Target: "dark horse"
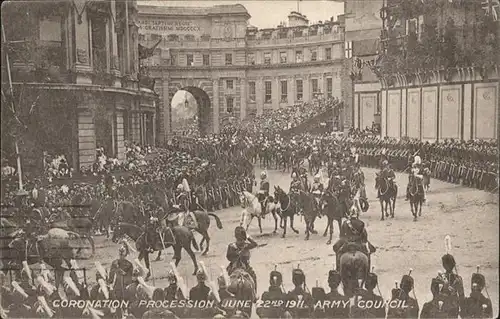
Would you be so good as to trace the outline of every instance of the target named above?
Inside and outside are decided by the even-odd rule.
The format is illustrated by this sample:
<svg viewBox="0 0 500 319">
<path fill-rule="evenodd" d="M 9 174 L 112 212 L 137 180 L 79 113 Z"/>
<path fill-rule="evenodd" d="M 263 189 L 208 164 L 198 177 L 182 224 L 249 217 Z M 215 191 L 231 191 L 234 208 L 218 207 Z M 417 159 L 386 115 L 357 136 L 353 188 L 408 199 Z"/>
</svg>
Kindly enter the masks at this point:
<svg viewBox="0 0 500 319">
<path fill-rule="evenodd" d="M 324 192 L 322 197 L 323 209 L 327 217 L 327 226 L 325 229 L 323 236 L 326 237 L 329 228 L 329 239 L 327 242 L 328 245 L 331 244 L 333 231 L 333 221 L 337 221 L 339 230 L 340 232 L 342 216 L 343 218 L 347 212 L 345 210 L 346 205 L 341 205 L 339 198 L 337 194 L 329 190 Z"/>
<path fill-rule="evenodd" d="M 290 218 L 290 226 L 293 231 L 298 235 L 299 231 L 295 229 L 293 224 L 294 220 L 294 216 L 299 212 L 298 206 L 294 203 L 292 201 L 289 195 L 285 193 L 285 191 L 278 186 L 275 187 L 274 197 L 280 202 L 281 220 L 280 227 L 284 229 L 282 237 L 284 238 L 286 235 L 287 218 Z"/>
<path fill-rule="evenodd" d="M 381 206 L 381 220 L 384 220 L 384 211 L 385 213 L 385 217 L 389 217 L 389 211 L 392 219 L 394 218 L 395 206 L 397 194 L 398 190 L 396 185 L 388 180 L 378 173 L 377 172 L 375 180 L 375 187 L 379 193 L 379 199 Z"/>
<path fill-rule="evenodd" d="M 182 247 L 188 253 L 192 260 L 195 268 L 193 275 L 198 271 L 198 266 L 195 255 L 191 248 L 191 243 L 196 250 L 199 250 L 193 234 L 187 227 L 181 226 L 175 226 L 164 229 L 161 235 L 157 234 L 154 239 L 154 249 L 160 251 L 165 248 L 172 246 L 174 250 L 174 258 L 176 266 L 178 265 L 181 259 L 181 253 Z M 150 270 L 148 246 L 146 242 L 146 233 L 142 228 L 136 225 L 122 222 L 117 224 L 113 234 L 112 241 L 116 243 L 122 238 L 127 236 L 136 242 L 136 247 L 139 252 L 139 260 L 144 259 L 146 268 Z M 150 273 L 149 271 L 146 278 L 149 278 Z"/>
<path fill-rule="evenodd" d="M 369 272 L 369 257 L 364 253 L 360 251 L 355 248 L 351 248 L 348 243 L 347 251 L 343 253 L 340 257 L 340 273 L 344 291 L 346 297 L 352 297 L 353 294 L 356 288 L 361 288 L 363 287 Z"/>
<path fill-rule="evenodd" d="M 205 255 L 208 253 L 210 245 L 210 237 L 208 233 L 208 229 L 210 225 L 210 217 L 213 217 L 215 219 L 218 229 L 223 229 L 222 223 L 219 217 L 213 213 L 209 213 L 205 211 L 194 211 L 194 213 L 198 227 L 193 229 L 203 236 L 199 244 L 200 248 L 203 249 L 203 245 L 206 240 L 207 246 L 205 250 L 201 255 Z M 178 225 L 179 213 L 172 213 L 167 216 L 167 221 L 173 225 Z"/>
<path fill-rule="evenodd" d="M 411 211 L 414 218 L 412 219 L 417 222 L 417 214 L 421 217 L 421 211 L 424 200 L 424 190 L 423 186 L 416 176 L 412 174 L 410 177 L 408 188 L 408 192 L 409 196 Z"/>
</svg>

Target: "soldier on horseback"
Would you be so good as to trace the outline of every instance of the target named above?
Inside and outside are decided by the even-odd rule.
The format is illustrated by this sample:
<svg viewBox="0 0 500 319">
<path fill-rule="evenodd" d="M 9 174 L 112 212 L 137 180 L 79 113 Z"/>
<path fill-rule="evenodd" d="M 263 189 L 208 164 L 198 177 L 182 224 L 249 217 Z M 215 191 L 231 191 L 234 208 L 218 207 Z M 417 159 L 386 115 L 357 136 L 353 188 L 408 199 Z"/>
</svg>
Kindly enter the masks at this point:
<svg viewBox="0 0 500 319">
<path fill-rule="evenodd" d="M 261 178 L 259 190 L 257 196 L 259 201 L 261 205 L 262 213 L 265 214 L 265 210 L 267 199 L 269 198 L 269 194 L 270 184 L 267 179 L 267 174 L 264 170 L 260 175 Z"/>
<path fill-rule="evenodd" d="M 256 248 L 258 245 L 251 237 L 247 235 L 245 229 L 238 225 L 235 229 L 235 235 L 236 241 L 228 245 L 226 257 L 230 263 L 227 268 L 227 271 L 229 275 L 236 269 L 243 269 L 251 276 L 254 281 L 255 286 L 257 282 L 255 273 L 253 269 L 250 265 L 250 250 Z"/>
<path fill-rule="evenodd" d="M 395 174 L 387 160 L 382 161 L 382 169 L 379 174 L 381 177 L 387 180 L 389 184 L 390 185 L 387 186 L 392 188 L 396 187 L 395 176 L 396 178 Z M 377 198 L 380 198 L 380 188 L 378 192 Z"/>
<path fill-rule="evenodd" d="M 316 208 L 317 212 L 319 213 L 318 216 L 320 219 L 323 214 L 321 207 L 320 201 L 324 191 L 324 187 L 323 183 L 321 183 L 319 174 L 314 175 L 314 182 L 311 186 L 310 191 L 312 193 L 315 200 Z"/>
<path fill-rule="evenodd" d="M 412 162 L 412 167 L 411 171 L 409 175 L 409 179 L 407 188 L 406 193 L 406 199 L 404 200 L 408 201 L 410 197 L 410 191 L 411 183 L 416 183 L 417 189 L 419 193 L 423 194 L 423 199 L 424 203 L 426 201 L 424 188 L 423 183 L 423 171 L 421 163 L 421 160 L 419 156 L 415 156 L 415 159 L 413 163 Z"/>
<path fill-rule="evenodd" d="M 302 188 L 302 184 L 298 177 L 296 172 L 292 173 L 292 180 L 290 186 L 289 193 L 298 193 Z"/>
<path fill-rule="evenodd" d="M 197 229 L 198 225 L 196 218 L 193 212 L 189 209 L 190 205 L 190 189 L 186 179 L 183 179 L 181 184 L 177 185 L 177 190 L 178 194 L 176 200 L 178 204 L 178 208 L 180 211 L 179 217 L 178 224 L 182 226 L 184 225 L 186 220 L 186 226 L 191 229 Z"/>
</svg>

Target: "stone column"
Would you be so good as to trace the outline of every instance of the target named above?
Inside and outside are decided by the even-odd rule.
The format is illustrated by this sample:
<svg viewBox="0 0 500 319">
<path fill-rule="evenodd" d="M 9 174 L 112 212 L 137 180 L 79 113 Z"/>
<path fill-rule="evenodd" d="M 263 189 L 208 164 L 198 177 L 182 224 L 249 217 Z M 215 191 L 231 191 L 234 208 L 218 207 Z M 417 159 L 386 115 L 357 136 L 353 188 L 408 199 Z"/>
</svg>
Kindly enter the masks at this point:
<svg viewBox="0 0 500 319">
<path fill-rule="evenodd" d="M 168 83 L 168 79 L 167 79 L 163 76 L 161 89 L 161 93 L 160 97 L 162 105 L 159 106 L 162 107 L 163 119 L 163 128 L 162 132 L 163 136 L 165 142 L 169 140 L 170 136 L 171 129 L 170 114 L 170 100 Z"/>
<path fill-rule="evenodd" d="M 296 87 L 295 78 L 294 76 L 290 76 L 289 78 L 288 76 L 288 105 L 291 105 L 295 103 L 296 99 Z"/>
<path fill-rule="evenodd" d="M 311 82 L 310 76 L 309 74 L 305 74 L 303 77 L 303 101 L 308 102 L 312 100 L 312 94 L 310 91 L 310 80 Z"/>
<path fill-rule="evenodd" d="M 212 80 L 213 90 L 213 106 L 212 104 L 213 110 L 213 133 L 219 133 L 219 104 L 220 100 L 219 91 L 219 79 L 214 79 Z"/>
<path fill-rule="evenodd" d="M 247 100 L 247 82 L 245 78 L 241 78 L 240 81 L 240 118 L 241 122 L 246 116 Z"/>
<path fill-rule="evenodd" d="M 96 154 L 96 143 L 95 128 L 93 116 L 92 112 L 89 109 L 89 104 L 94 102 L 87 96 L 83 96 L 81 100 L 78 105 L 77 112 L 78 140 L 78 160 L 80 168 L 91 166 L 94 163 Z"/>
<path fill-rule="evenodd" d="M 117 17 L 116 12 L 116 2 L 112 0 L 110 4 L 111 6 L 111 19 L 109 22 L 111 38 L 110 37 L 111 47 L 110 57 L 111 63 L 111 73 L 118 77 L 120 76 L 120 66 L 118 54 L 118 43 L 116 31 L 115 27 L 115 23 L 112 21 L 116 21 Z M 117 78 L 114 82 L 114 87 L 121 87 L 121 81 Z"/>
<path fill-rule="evenodd" d="M 278 76 L 276 76 L 272 82 L 272 88 L 273 92 L 272 97 L 272 108 L 274 109 L 278 109 L 280 105 L 281 97 L 281 91 L 280 80 Z"/>
<path fill-rule="evenodd" d="M 92 71 L 90 64 L 90 54 L 89 49 L 90 45 L 89 40 L 89 22 L 86 10 L 83 10 L 81 17 L 81 23 L 79 23 L 78 18 L 74 19 L 75 33 L 74 39 L 76 49 L 74 58 L 75 64 L 73 68 L 76 74 L 76 84 L 92 84 L 92 79 L 87 75 L 85 75 L 81 72 L 88 72 Z M 77 17 L 79 12 L 77 13 L 76 9 L 73 7 L 75 17 Z"/>
</svg>

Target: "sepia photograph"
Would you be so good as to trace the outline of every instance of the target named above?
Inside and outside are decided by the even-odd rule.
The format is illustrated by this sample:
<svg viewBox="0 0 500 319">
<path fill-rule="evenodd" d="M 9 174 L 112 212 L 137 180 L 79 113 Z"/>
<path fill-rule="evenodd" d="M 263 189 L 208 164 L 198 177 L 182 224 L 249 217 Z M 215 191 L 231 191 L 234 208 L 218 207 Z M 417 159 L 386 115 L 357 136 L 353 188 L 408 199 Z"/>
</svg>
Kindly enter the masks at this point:
<svg viewBox="0 0 500 319">
<path fill-rule="evenodd" d="M 1 111 L 0 318 L 165 319 L 169 318 L 260 319 L 356 318 L 499 318 L 499 244 L 500 0 L 86 0 L 13 0 L 1 2 Z"/>
</svg>

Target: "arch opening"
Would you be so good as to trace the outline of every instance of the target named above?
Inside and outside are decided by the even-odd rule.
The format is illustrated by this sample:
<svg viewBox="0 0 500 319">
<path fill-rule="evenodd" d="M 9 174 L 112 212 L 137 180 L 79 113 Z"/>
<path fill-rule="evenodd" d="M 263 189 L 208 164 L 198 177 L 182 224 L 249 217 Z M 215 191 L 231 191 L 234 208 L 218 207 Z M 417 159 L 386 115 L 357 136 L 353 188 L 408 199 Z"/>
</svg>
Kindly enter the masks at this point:
<svg viewBox="0 0 500 319">
<path fill-rule="evenodd" d="M 210 113 L 211 106 L 210 99 L 207 93 L 202 89 L 195 87 L 184 87 L 175 93 L 170 104 L 171 106 L 171 129 L 174 134 L 179 135 L 187 135 L 191 136 L 200 135 L 206 135 L 211 133 L 211 111 Z"/>
</svg>

